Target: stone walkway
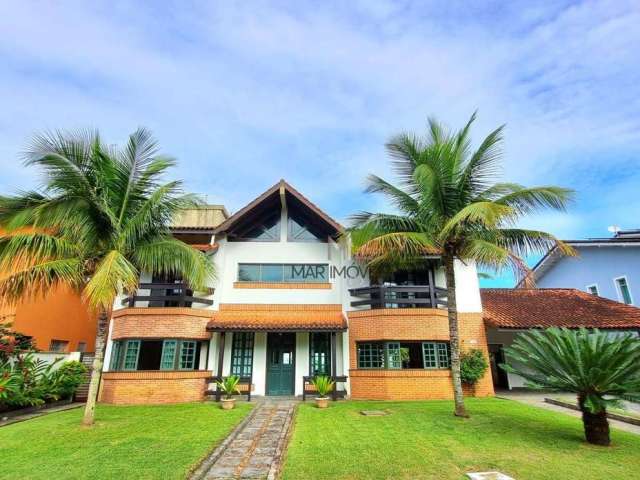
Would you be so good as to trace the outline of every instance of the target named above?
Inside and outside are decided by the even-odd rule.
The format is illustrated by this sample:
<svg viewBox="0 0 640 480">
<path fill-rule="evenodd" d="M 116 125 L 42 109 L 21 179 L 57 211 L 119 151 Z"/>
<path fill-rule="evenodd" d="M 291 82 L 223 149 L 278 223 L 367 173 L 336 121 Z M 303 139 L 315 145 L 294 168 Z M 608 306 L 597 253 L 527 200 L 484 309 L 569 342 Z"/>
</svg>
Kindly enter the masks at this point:
<svg viewBox="0 0 640 480">
<path fill-rule="evenodd" d="M 279 471 L 283 452 L 286 447 L 287 437 L 294 412 L 296 400 L 276 400 L 266 399 L 260 401 L 249 415 L 230 435 L 203 463 L 193 474 L 192 480 L 201 479 L 211 480 L 232 479 L 275 479 Z"/>
</svg>

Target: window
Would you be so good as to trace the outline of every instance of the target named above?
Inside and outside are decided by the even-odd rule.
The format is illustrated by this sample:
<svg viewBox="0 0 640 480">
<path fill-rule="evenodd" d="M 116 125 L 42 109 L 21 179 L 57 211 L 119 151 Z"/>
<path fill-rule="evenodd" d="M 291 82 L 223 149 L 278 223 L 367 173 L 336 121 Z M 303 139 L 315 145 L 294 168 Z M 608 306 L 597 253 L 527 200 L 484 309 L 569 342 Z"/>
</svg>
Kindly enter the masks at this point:
<svg viewBox="0 0 640 480">
<path fill-rule="evenodd" d="M 183 370 L 190 369 L 194 369 L 195 358 L 196 348 L 196 341 L 184 341 L 181 342 L 179 362 L 179 369 Z"/>
<path fill-rule="evenodd" d="M 361 343 L 357 344 L 358 362 L 358 368 L 415 369 L 423 369 L 450 368 L 450 347 L 448 342 L 401 342 L 396 341 L 392 342 L 383 342 Z"/>
<path fill-rule="evenodd" d="M 311 228 L 303 223 L 300 219 L 296 219 L 289 217 L 288 222 L 288 242 L 322 242 L 323 240 L 320 233 L 314 233 Z"/>
<path fill-rule="evenodd" d="M 50 341 L 49 350 L 51 352 L 66 352 L 69 342 L 64 340 L 57 340 L 53 339 Z"/>
<path fill-rule="evenodd" d="M 185 340 L 167 339 L 165 340 L 130 340 L 113 342 L 110 364 L 110 370 L 194 370 L 198 369 L 200 358 L 200 343 L 193 340 Z"/>
<path fill-rule="evenodd" d="M 384 368 L 384 344 L 380 343 L 362 343 L 358 345 L 358 368 Z"/>
<path fill-rule="evenodd" d="M 231 374 L 243 377 L 250 377 L 252 374 L 253 348 L 254 344 L 254 334 L 251 332 L 238 332 L 233 334 L 232 352 L 231 359 Z"/>
<path fill-rule="evenodd" d="M 177 340 L 165 340 L 163 343 L 163 347 L 161 357 L 160 370 L 173 370 L 174 368 L 176 348 L 177 348 Z"/>
<path fill-rule="evenodd" d="M 620 301 L 626 304 L 632 304 L 633 302 L 626 277 L 620 277 L 615 280 L 616 284 Z"/>
<path fill-rule="evenodd" d="M 598 288 L 596 284 L 594 284 L 586 287 L 587 291 L 591 294 L 597 296 L 599 295 Z"/>
<path fill-rule="evenodd" d="M 240 263 L 238 266 L 238 282 L 268 282 L 272 283 L 279 282 L 302 283 L 326 283 L 328 280 L 329 268 L 328 264 L 258 264 Z"/>
<path fill-rule="evenodd" d="M 316 376 L 319 375 L 331 375 L 331 356 L 330 333 L 326 332 L 314 332 L 310 334 L 310 375 Z"/>
<path fill-rule="evenodd" d="M 119 368 L 121 357 L 122 342 L 118 341 L 113 342 L 109 370 L 118 370 Z"/>
<path fill-rule="evenodd" d="M 279 209 L 265 215 L 258 224 L 252 224 L 246 228 L 242 228 L 236 232 L 231 239 L 234 241 L 259 241 L 276 242 L 280 241 L 280 220 L 281 214 Z"/>
<path fill-rule="evenodd" d="M 77 350 L 79 352 L 85 352 L 86 350 L 86 342 L 81 342 L 83 341 L 79 342 L 78 341 Z"/>
<path fill-rule="evenodd" d="M 123 367 L 124 370 L 137 370 L 137 365 L 138 357 L 140 342 L 139 340 L 130 340 L 125 343 L 125 349 Z"/>
</svg>

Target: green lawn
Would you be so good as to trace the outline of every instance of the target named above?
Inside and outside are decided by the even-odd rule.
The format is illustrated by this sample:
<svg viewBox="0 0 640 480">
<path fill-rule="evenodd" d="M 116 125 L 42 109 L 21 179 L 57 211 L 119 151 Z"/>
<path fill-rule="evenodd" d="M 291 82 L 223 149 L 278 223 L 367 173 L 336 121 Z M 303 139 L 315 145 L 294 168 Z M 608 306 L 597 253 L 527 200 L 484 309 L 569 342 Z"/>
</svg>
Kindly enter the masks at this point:
<svg viewBox="0 0 640 480">
<path fill-rule="evenodd" d="M 183 479 L 189 469 L 213 449 L 250 410 L 251 405 L 239 403 L 233 411 L 223 411 L 213 403 L 190 403 L 164 406 L 98 406 L 95 427 L 89 428 L 80 426 L 82 409 L 56 413 L 0 428 L 0 479 L 80 479 L 89 478 L 112 479 Z"/>
<path fill-rule="evenodd" d="M 329 410 L 318 410 L 310 402 L 299 407 L 284 470 L 284 480 L 296 480 L 305 478 L 324 479 L 463 479 L 465 472 L 499 470 L 519 480 L 538 480 L 578 478 L 582 480 L 640 478 L 640 435 L 612 430 L 613 447 L 607 448 L 590 446 L 583 441 L 581 421 L 576 418 L 507 400 L 493 399 L 468 399 L 467 403 L 471 419 L 454 418 L 452 414 L 452 403 L 444 401 L 418 402 L 341 402 L 330 405 Z M 392 413 L 385 417 L 364 417 L 359 412 L 364 409 L 385 409 Z"/>
</svg>

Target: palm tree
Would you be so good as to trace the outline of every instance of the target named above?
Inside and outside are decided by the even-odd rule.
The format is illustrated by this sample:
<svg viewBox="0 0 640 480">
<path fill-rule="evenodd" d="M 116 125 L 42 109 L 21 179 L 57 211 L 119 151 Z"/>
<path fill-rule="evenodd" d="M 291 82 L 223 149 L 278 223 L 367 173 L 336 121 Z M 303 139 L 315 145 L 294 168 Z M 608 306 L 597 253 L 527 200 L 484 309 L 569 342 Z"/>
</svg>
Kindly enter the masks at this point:
<svg viewBox="0 0 640 480">
<path fill-rule="evenodd" d="M 451 134 L 433 118 L 429 119 L 427 137 L 422 139 L 410 134 L 399 134 L 386 145 L 400 183 L 394 185 L 375 175 L 369 175 L 367 192 L 384 194 L 398 213 L 379 213 L 363 212 L 353 215 L 352 242 L 356 255 L 366 260 L 372 269 L 393 265 L 420 265 L 428 255 L 441 255 L 446 277 L 452 372 L 456 416 L 466 416 L 460 374 L 459 332 L 457 316 L 454 261 L 473 261 L 482 266 L 497 270 L 509 265 L 521 276 L 528 269 L 521 257 L 546 251 L 555 245 L 563 253 L 573 253 L 570 248 L 548 233 L 514 227 L 520 216 L 545 208 L 563 210 L 572 196 L 572 190 L 551 186 L 528 188 L 512 183 L 494 183 L 500 166 L 503 125 L 490 133 L 473 152 L 468 132 L 476 116 L 475 112 L 462 130 Z"/>
<path fill-rule="evenodd" d="M 616 406 L 624 397 L 634 400 L 640 400 L 640 340 L 633 334 L 614 335 L 596 330 L 589 331 L 585 329 L 575 330 L 552 328 L 545 331 L 531 331 L 518 336 L 511 347 L 504 349 L 509 361 L 517 362 L 501 366 L 507 371 L 517 374 L 529 381 L 529 386 L 533 388 L 543 388 L 559 391 L 576 393 L 579 407 L 581 411 L 586 440 L 593 444 L 606 446 L 610 444 L 609 428 L 606 411 L 608 406 Z"/>
<path fill-rule="evenodd" d="M 181 181 L 164 181 L 166 170 L 175 164 L 173 159 L 158 155 L 157 143 L 146 129 L 139 129 L 129 137 L 127 145 L 121 149 L 105 145 L 97 132 L 90 131 L 73 133 L 55 132 L 36 136 L 26 154 L 25 165 L 38 167 L 44 176 L 41 190 L 24 192 L 11 196 L 0 196 L 0 225 L 4 231 L 0 236 L 0 296 L 6 302 L 14 303 L 43 295 L 60 285 L 70 286 L 80 293 L 97 317 L 97 329 L 93 369 L 83 423 L 92 425 L 103 363 L 106 338 L 113 305 L 119 292 L 131 292 L 136 289 L 141 271 L 161 275 L 178 274 L 195 289 L 205 287 L 213 273 L 213 267 L 203 254 L 171 236 L 168 224 L 179 210 L 194 205 L 198 198 L 183 193 Z"/>
</svg>

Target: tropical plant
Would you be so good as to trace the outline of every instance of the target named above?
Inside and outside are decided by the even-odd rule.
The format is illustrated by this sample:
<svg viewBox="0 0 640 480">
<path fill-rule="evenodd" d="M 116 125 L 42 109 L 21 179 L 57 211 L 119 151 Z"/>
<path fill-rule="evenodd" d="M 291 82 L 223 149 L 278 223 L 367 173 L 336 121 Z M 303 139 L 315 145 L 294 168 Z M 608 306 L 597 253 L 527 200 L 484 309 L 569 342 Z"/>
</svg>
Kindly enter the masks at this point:
<svg viewBox="0 0 640 480">
<path fill-rule="evenodd" d="M 17 408 L 29 406 L 39 406 L 45 403 L 58 400 L 60 396 L 60 377 L 54 372 L 60 358 L 50 363 L 36 357 L 31 353 L 20 355 L 11 361 L 2 362 L 0 376 L 12 379 L 11 390 L 3 400 L 3 404 L 11 408 Z"/>
<path fill-rule="evenodd" d="M 120 292 L 131 293 L 136 289 L 141 272 L 180 277 L 194 289 L 204 288 L 213 273 L 213 267 L 203 254 L 171 236 L 169 224 L 180 210 L 194 205 L 197 200 L 194 196 L 183 194 L 181 182 L 164 180 L 167 169 L 175 164 L 174 160 L 158 155 L 157 143 L 146 129 L 139 129 L 129 137 L 127 145 L 120 149 L 105 144 L 97 132 L 53 133 L 36 136 L 26 155 L 25 165 L 38 168 L 43 173 L 43 187 L 39 190 L 0 197 L 0 250 L 0 298 L 14 303 L 30 297 L 42 296 L 59 285 L 66 285 L 81 293 L 90 308 L 98 313 L 94 363 L 83 423 L 89 425 L 93 423 L 95 406 L 103 363 L 106 337 L 114 301 Z"/>
<path fill-rule="evenodd" d="M 469 385 L 475 385 L 484 375 L 488 367 L 488 363 L 482 351 L 478 349 L 472 349 L 462 353 L 460 359 L 460 365 L 461 379 L 462 383 Z"/>
<path fill-rule="evenodd" d="M 502 126 L 490 133 L 473 152 L 468 132 L 476 117 L 475 113 L 461 131 L 450 133 L 434 119 L 429 119 L 429 129 L 425 139 L 408 134 L 399 134 L 386 145 L 400 182 L 396 185 L 369 174 L 367 192 L 384 194 L 398 213 L 381 213 L 361 212 L 352 217 L 351 240 L 356 255 L 368 263 L 371 269 L 424 266 L 427 257 L 436 255 L 441 258 L 446 278 L 452 373 L 456 416 L 467 416 L 464 406 L 460 374 L 460 359 L 455 270 L 456 262 L 474 262 L 482 267 L 497 270 L 509 265 L 522 277 L 528 270 L 522 258 L 557 246 L 560 252 L 571 254 L 573 250 L 546 232 L 516 228 L 517 220 L 524 215 L 546 208 L 563 210 L 573 194 L 570 190 L 553 186 L 529 188 L 513 183 L 495 183 L 501 160 Z"/>
<path fill-rule="evenodd" d="M 234 394 L 239 394 L 240 392 L 238 388 L 238 385 L 240 381 L 240 376 L 231 375 L 222 379 L 222 381 L 215 382 L 217 386 L 225 395 L 225 399 L 231 399 Z"/>
<path fill-rule="evenodd" d="M 320 398 L 325 398 L 333 391 L 335 384 L 329 376 L 315 376 L 311 382 L 314 386 Z"/>
<path fill-rule="evenodd" d="M 0 323 L 0 361 L 7 360 L 18 355 L 23 353 L 37 351 L 32 337 L 20 333 L 13 330 L 11 323 Z"/>
<path fill-rule="evenodd" d="M 527 380 L 529 387 L 576 393 L 579 407 L 581 411 L 586 440 L 593 444 L 606 446 L 610 444 L 609 428 L 606 411 L 609 406 L 618 406 L 621 399 L 625 398 L 636 401 L 640 400 L 640 339 L 632 333 L 618 334 L 585 329 L 575 330 L 552 328 L 541 331 L 536 330 L 518 335 L 512 346 L 504 349 L 508 363 L 501 366 L 508 372 L 517 374 Z"/>
<path fill-rule="evenodd" d="M 61 366 L 54 372 L 59 380 L 59 392 L 60 398 L 72 398 L 79 386 L 86 381 L 88 369 L 85 365 L 78 361 L 68 361 L 61 364 Z"/>
</svg>

